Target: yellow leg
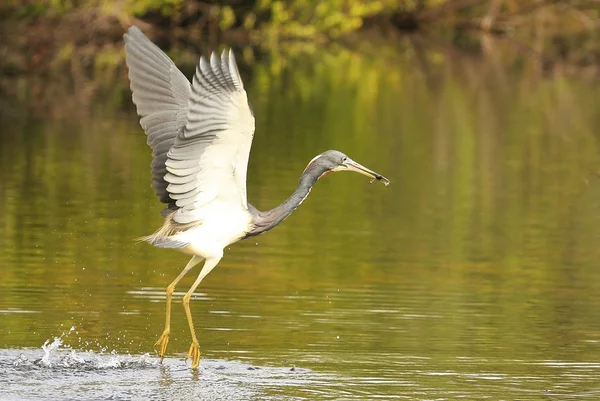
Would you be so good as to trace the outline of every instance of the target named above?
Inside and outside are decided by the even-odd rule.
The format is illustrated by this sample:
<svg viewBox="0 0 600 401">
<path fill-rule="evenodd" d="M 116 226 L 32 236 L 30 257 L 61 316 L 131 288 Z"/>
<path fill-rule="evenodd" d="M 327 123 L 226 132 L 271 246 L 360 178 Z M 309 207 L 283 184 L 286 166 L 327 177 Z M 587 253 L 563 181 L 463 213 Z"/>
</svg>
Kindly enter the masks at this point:
<svg viewBox="0 0 600 401">
<path fill-rule="evenodd" d="M 223 254 L 219 255 L 219 256 L 207 259 L 198 277 L 190 289 L 183 298 L 183 305 L 190 330 L 192 338 L 192 342 L 185 361 L 191 358 L 192 359 L 191 368 L 195 369 L 198 367 L 200 360 L 200 350 L 198 341 L 196 335 L 189 304 L 192 295 L 202 280 L 219 262 Z"/>
<path fill-rule="evenodd" d="M 202 258 L 198 256 L 193 256 L 181 273 L 177 277 L 166 289 L 166 317 L 165 328 L 162 334 L 157 342 L 155 343 L 154 348 L 158 348 L 158 354 L 162 362 L 164 357 L 169 340 L 170 328 L 171 306 L 172 295 L 178 282 L 188 273 L 190 269 L 202 260 Z"/>
</svg>

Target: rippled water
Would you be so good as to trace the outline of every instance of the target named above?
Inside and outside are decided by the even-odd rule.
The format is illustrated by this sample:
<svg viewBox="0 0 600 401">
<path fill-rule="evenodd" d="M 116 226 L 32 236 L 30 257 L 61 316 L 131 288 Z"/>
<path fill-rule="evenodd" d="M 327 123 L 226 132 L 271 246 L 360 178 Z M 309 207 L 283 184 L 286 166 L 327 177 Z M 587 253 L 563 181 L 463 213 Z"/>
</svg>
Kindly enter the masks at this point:
<svg viewBox="0 0 600 401">
<path fill-rule="evenodd" d="M 270 233 L 230 246 L 218 267 L 203 281 L 191 303 L 203 356 L 198 373 L 187 368 L 183 361 L 191 340 L 179 300 L 194 280 L 194 271 L 177 287 L 168 355 L 161 365 L 151 349 L 163 329 L 165 288 L 186 264 L 187 256 L 132 241 L 160 226 L 159 206 L 149 185 L 150 155 L 130 102 L 124 70 L 105 88 L 92 79 L 85 85 L 98 93 L 91 102 L 78 91 L 68 92 L 80 78 L 58 73 L 48 88 L 33 77 L 18 81 L 11 107 L 3 110 L 0 137 L 0 398 L 5 399 L 388 399 L 594 399 L 600 397 L 600 193 L 598 135 L 600 91 L 579 77 L 538 71 L 533 64 L 519 64 L 498 48 L 498 54 L 471 56 L 404 43 L 357 51 L 336 49 L 305 55 L 270 55 L 255 62 L 240 56 L 242 74 L 258 120 L 248 177 L 249 201 L 261 209 L 273 207 L 292 192 L 305 165 L 318 152 L 334 147 L 392 180 L 388 188 L 352 173 L 329 175 L 317 184 L 309 199 L 286 221 Z"/>
</svg>

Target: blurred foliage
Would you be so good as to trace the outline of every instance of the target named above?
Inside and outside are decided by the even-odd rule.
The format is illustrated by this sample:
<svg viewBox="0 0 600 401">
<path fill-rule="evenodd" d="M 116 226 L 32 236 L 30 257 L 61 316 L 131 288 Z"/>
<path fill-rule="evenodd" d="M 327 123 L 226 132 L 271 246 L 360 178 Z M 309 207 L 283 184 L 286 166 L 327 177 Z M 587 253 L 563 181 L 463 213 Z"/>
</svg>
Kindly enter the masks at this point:
<svg viewBox="0 0 600 401">
<path fill-rule="evenodd" d="M 71 55 L 93 65 L 96 57 L 101 56 L 100 64 L 105 65 L 112 60 L 117 65 L 123 58 L 116 55 L 122 47 L 121 37 L 124 29 L 131 25 L 138 25 L 164 48 L 170 48 L 176 53 L 184 42 L 212 49 L 226 43 L 251 44 L 265 48 L 277 48 L 282 41 L 299 40 L 316 49 L 325 43 L 340 40 L 353 44 L 382 37 L 397 39 L 399 31 L 418 31 L 474 52 L 485 51 L 473 32 L 485 31 L 504 38 L 515 47 L 546 64 L 561 62 L 581 67 L 600 66 L 600 10 L 595 0 L 574 0 L 567 2 L 552 0 L 490 0 L 484 1 L 462 0 L 287 0 L 224 1 L 144 0 L 123 0 L 115 2 L 106 0 L 11 0 L 0 5 L 0 34 L 7 40 L 0 42 L 0 73 L 10 74 L 34 71 L 65 60 Z"/>
<path fill-rule="evenodd" d="M 19 17 L 47 16 L 52 17 L 83 10 L 96 9 L 107 15 L 115 16 L 124 22 L 140 18 L 152 24 L 175 26 L 215 25 L 221 30 L 241 27 L 250 32 L 273 36 L 310 38 L 322 35 L 334 38 L 358 30 L 369 20 L 380 26 L 429 30 L 450 27 L 476 27 L 484 30 L 506 32 L 522 30 L 541 35 L 549 35 L 559 32 L 570 33 L 599 29 L 600 8 L 595 0 L 574 0 L 567 2 L 552 0 L 489 0 L 483 1 L 461 0 L 289 0 L 258 0 L 247 2 L 235 0 L 216 1 L 152 0 L 123 0 L 116 2 L 105 0 L 12 0 L 1 6 L 2 14 Z"/>
<path fill-rule="evenodd" d="M 396 2 L 392 0 L 373 1 L 365 0 L 357 0 L 353 1 L 339 0 L 318 1 L 304 0 L 281 1 L 277 0 L 258 0 L 256 9 L 245 18 L 257 19 L 256 15 L 263 15 L 267 13 L 271 17 L 261 26 L 267 33 L 275 36 L 279 35 L 290 37 L 313 37 L 320 34 L 325 34 L 332 37 L 338 37 L 344 34 L 359 29 L 363 24 L 364 18 L 373 16 L 380 12 L 386 7 L 390 7 Z"/>
</svg>

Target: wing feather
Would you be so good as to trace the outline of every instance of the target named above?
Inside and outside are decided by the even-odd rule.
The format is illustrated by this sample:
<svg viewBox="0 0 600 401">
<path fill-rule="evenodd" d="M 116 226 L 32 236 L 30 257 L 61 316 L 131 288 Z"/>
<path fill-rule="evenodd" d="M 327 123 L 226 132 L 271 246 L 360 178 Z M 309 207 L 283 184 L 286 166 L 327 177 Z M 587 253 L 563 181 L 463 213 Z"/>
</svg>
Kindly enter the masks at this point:
<svg viewBox="0 0 600 401">
<path fill-rule="evenodd" d="M 205 206 L 215 201 L 247 209 L 246 192 L 246 176 L 248 159 L 255 127 L 254 119 L 232 50 L 222 53 L 220 59 L 215 52 L 207 59 L 201 57 L 191 84 L 162 50 L 155 45 L 136 27 L 131 27 L 124 36 L 126 48 L 130 82 L 141 125 L 147 134 L 147 143 L 152 149 L 154 158 L 151 165 L 153 174 L 152 185 L 161 202 L 168 204 L 170 209 L 177 209 L 172 217 L 175 222 L 183 224 L 203 220 Z"/>
<path fill-rule="evenodd" d="M 231 50 L 228 55 L 224 52 L 220 60 L 216 54 L 212 54 L 208 62 L 203 56 L 199 62 L 193 80 L 186 125 L 178 135 L 168 154 L 166 165 L 168 172 L 164 179 L 170 184 L 167 188 L 178 208 L 173 218 L 177 223 L 188 223 L 203 219 L 203 207 L 212 202 L 217 201 L 247 209 L 246 192 L 246 175 L 248 158 L 254 131 L 254 119 Z"/>
<path fill-rule="evenodd" d="M 190 83 L 165 53 L 154 44 L 136 27 L 131 27 L 124 36 L 130 84 L 138 114 L 141 118 L 140 123 L 147 135 L 147 143 L 151 147 L 154 159 L 151 165 L 152 171 L 152 185 L 160 201 L 174 207 L 175 203 L 167 191 L 168 182 L 165 181 L 167 153 L 175 141 L 177 134 L 184 126 L 187 118 L 188 102 L 191 92 Z"/>
</svg>

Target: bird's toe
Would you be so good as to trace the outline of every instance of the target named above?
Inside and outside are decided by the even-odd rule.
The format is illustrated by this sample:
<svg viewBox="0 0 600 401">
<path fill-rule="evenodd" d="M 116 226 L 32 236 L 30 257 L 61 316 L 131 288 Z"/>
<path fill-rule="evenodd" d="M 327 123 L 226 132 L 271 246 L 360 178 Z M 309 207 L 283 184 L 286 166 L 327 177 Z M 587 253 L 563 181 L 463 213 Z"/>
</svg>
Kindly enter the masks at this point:
<svg viewBox="0 0 600 401">
<path fill-rule="evenodd" d="M 157 341 L 154 345 L 154 349 L 157 350 L 158 355 L 162 361 L 166 352 L 169 340 L 169 332 L 165 331 Z"/>
<path fill-rule="evenodd" d="M 194 341 L 191 345 L 185 360 L 187 362 L 188 358 L 192 360 L 191 366 L 189 366 L 193 369 L 197 369 L 199 365 L 200 359 L 200 348 L 197 342 Z"/>
</svg>

